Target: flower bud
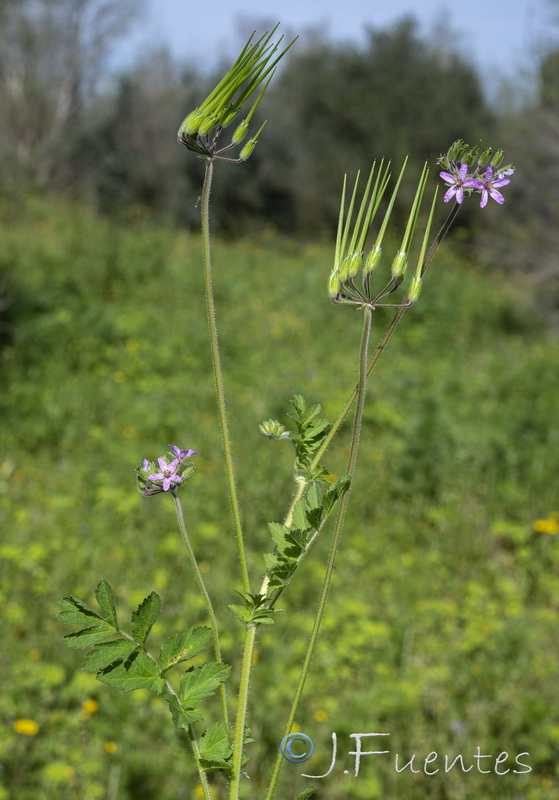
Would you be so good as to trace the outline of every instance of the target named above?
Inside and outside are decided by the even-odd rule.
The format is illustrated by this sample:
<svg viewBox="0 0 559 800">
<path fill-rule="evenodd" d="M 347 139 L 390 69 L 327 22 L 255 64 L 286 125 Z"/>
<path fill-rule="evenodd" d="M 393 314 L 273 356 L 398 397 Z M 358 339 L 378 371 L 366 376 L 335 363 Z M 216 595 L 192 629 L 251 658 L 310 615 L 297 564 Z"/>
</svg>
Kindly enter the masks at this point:
<svg viewBox="0 0 559 800">
<path fill-rule="evenodd" d="M 407 266 L 407 253 L 403 251 L 399 250 L 396 255 L 393 261 L 391 270 L 392 272 L 392 276 L 395 278 L 403 277 L 405 274 Z"/>
<path fill-rule="evenodd" d="M 504 152 L 502 149 L 499 149 L 495 154 L 491 162 L 491 166 L 495 168 L 499 166 L 503 160 Z"/>
<path fill-rule="evenodd" d="M 183 121 L 179 129 L 178 134 L 179 138 L 183 133 L 191 136 L 197 133 L 204 118 L 204 116 L 199 109 L 196 109 L 188 115 Z"/>
<path fill-rule="evenodd" d="M 239 156 L 240 160 L 245 161 L 249 158 L 253 151 L 257 143 L 256 139 L 249 139 L 241 151 Z"/>
<path fill-rule="evenodd" d="M 341 286 L 339 274 L 338 270 L 334 269 L 329 277 L 328 284 L 328 293 L 331 299 L 333 299 L 337 297 L 339 293 Z"/>
<path fill-rule="evenodd" d="M 235 105 L 229 105 L 224 111 L 221 115 L 221 127 L 227 127 L 231 123 L 238 113 L 240 107 Z"/>
<path fill-rule="evenodd" d="M 208 116 L 203 118 L 202 122 L 200 124 L 198 131 L 200 135 L 204 135 L 208 133 L 211 129 L 215 127 L 219 124 L 220 120 L 219 116 L 215 114 L 211 114 Z"/>
<path fill-rule="evenodd" d="M 364 273 L 370 273 L 377 267 L 381 257 L 382 249 L 379 245 L 375 244 L 371 249 L 366 258 L 364 266 Z"/>
<path fill-rule="evenodd" d="M 408 294 L 408 298 L 411 303 L 415 303 L 418 298 L 421 291 L 422 279 L 416 275 L 412 278 Z"/>
<path fill-rule="evenodd" d="M 451 146 L 448 151 L 447 156 L 449 162 L 462 162 L 466 153 L 468 150 L 468 146 L 462 139 L 458 139 Z"/>
<path fill-rule="evenodd" d="M 232 143 L 236 145 L 240 144 L 244 139 L 248 131 L 249 126 L 247 121 L 243 120 L 236 129 L 233 135 L 232 139 Z"/>
<path fill-rule="evenodd" d="M 340 270 L 341 275 L 344 275 L 343 281 L 354 278 L 358 273 L 362 263 L 363 257 L 363 251 L 354 251 L 346 256 L 343 261 Z"/>
<path fill-rule="evenodd" d="M 281 423 L 276 420 L 271 419 L 262 422 L 259 426 L 260 432 L 267 438 L 275 440 L 285 438 L 289 438 L 289 434 Z"/>
<path fill-rule="evenodd" d="M 492 153 L 492 149 L 493 148 L 489 147 L 481 154 L 478 160 L 478 163 L 480 167 L 485 167 L 491 157 Z"/>
</svg>

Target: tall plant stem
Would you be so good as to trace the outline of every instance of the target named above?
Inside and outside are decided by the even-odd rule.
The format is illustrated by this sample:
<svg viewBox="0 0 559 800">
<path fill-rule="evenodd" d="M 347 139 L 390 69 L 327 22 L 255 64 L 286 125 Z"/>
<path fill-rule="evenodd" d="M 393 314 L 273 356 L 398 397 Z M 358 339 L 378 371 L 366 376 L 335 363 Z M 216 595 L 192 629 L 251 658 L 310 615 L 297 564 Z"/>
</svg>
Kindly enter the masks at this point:
<svg viewBox="0 0 559 800">
<path fill-rule="evenodd" d="M 253 625 L 247 628 L 243 656 L 241 677 L 239 690 L 236 723 L 233 748 L 233 767 L 230 791 L 230 800 L 237 800 L 240 787 L 240 780 L 242 765 L 242 756 L 246 716 L 250 683 L 250 675 L 252 667 L 257 628 Z M 297 487 L 284 520 L 284 525 L 288 527 L 292 521 L 294 509 L 297 502 L 302 496 L 307 485 L 307 481 L 300 477 L 297 481 Z M 269 584 L 269 578 L 267 574 L 262 581 L 259 594 L 266 595 Z"/>
<path fill-rule="evenodd" d="M 218 663 L 222 663 L 221 651 L 217 623 L 211 600 L 204 583 L 188 534 L 185 523 L 181 505 L 174 491 L 173 496 L 177 518 L 181 534 L 195 577 L 199 590 L 203 597 L 209 618 L 213 636 L 215 658 Z M 220 689 L 223 718 L 225 725 L 228 726 L 228 714 L 225 685 L 221 682 Z"/>
<path fill-rule="evenodd" d="M 313 470 L 317 468 L 324 454 L 328 448 L 350 410 L 358 394 L 360 384 L 356 384 L 346 402 L 314 457 L 309 470 Z M 367 376 L 371 373 L 404 313 L 410 306 L 405 305 L 410 297 L 406 294 L 402 301 L 403 305 L 398 309 L 378 344 L 367 366 Z M 435 253 L 454 221 L 461 205 L 456 203 L 441 227 L 424 259 L 421 272 L 421 278 L 425 275 Z"/>
<path fill-rule="evenodd" d="M 334 569 L 336 557 L 340 542 L 349 499 L 350 487 L 341 497 L 337 518 L 318 606 L 299 679 L 284 731 L 284 737 L 290 733 L 304 689 L 305 684 L 314 652 L 323 618 Z M 363 328 L 359 358 L 359 381 L 357 387 L 357 398 L 347 470 L 348 477 L 353 478 L 357 459 L 366 391 L 366 384 L 368 373 L 368 349 L 372 319 L 372 309 L 365 306 Z M 272 800 L 283 761 L 283 755 L 279 753 L 275 762 L 269 787 L 265 800 Z"/>
<path fill-rule="evenodd" d="M 216 390 L 217 403 L 225 457 L 225 466 L 238 551 L 244 593 L 250 592 L 250 586 L 247 568 L 245 551 L 236 486 L 233 461 L 226 409 L 225 396 L 219 352 L 214 298 L 213 293 L 210 246 L 209 213 L 209 203 L 213 171 L 213 161 L 209 157 L 206 161 L 206 169 L 201 199 L 201 222 L 203 247 L 204 279 L 212 358 Z"/>
<path fill-rule="evenodd" d="M 251 623 L 247 628 L 244 647 L 237 706 L 237 713 L 234 737 L 233 750 L 232 769 L 229 800 L 239 800 L 240 782 L 242 770 L 242 762 L 245 726 L 253 655 L 256 638 L 257 626 Z"/>
<path fill-rule="evenodd" d="M 201 763 L 198 742 L 195 734 L 192 725 L 189 725 L 188 730 L 188 734 L 192 747 L 197 767 L 204 800 L 211 800 L 211 795 L 206 773 Z"/>
</svg>

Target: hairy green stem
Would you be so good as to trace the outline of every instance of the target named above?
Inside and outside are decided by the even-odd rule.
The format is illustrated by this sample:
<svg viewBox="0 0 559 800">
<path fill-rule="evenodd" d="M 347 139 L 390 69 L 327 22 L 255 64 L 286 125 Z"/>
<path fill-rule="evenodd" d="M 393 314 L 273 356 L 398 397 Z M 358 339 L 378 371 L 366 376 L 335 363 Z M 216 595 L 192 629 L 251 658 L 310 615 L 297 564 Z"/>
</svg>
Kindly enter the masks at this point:
<svg viewBox="0 0 559 800">
<path fill-rule="evenodd" d="M 302 668 L 291 707 L 283 734 L 284 738 L 290 733 L 303 692 L 322 622 L 334 569 L 336 557 L 340 542 L 349 499 L 350 486 L 340 500 L 337 518 L 319 601 Z M 364 320 L 359 359 L 359 382 L 357 388 L 357 398 L 347 470 L 348 477 L 353 478 L 357 459 L 365 398 L 368 369 L 368 348 L 372 319 L 372 308 L 364 307 Z M 280 752 L 276 759 L 265 800 L 269 800 L 273 797 L 283 762 L 283 757 Z"/>
<path fill-rule="evenodd" d="M 201 786 L 203 793 L 204 800 L 212 800 L 206 773 L 203 768 L 200 760 L 200 756 L 198 742 L 192 725 L 188 725 L 188 735 L 191 742 L 196 763 Z"/>
<path fill-rule="evenodd" d="M 299 477 L 296 482 L 297 488 L 294 494 L 287 513 L 284 520 L 283 525 L 289 528 L 292 522 L 295 505 L 303 495 L 308 482 L 305 478 Z M 270 580 L 268 574 L 266 574 L 262 582 L 259 592 L 262 595 L 266 595 L 267 593 Z"/>
<path fill-rule="evenodd" d="M 233 750 L 232 769 L 229 800 L 239 800 L 240 782 L 242 771 L 242 762 L 246 715 L 247 711 L 249 689 L 254 647 L 256 639 L 257 626 L 251 623 L 247 628 L 244 647 L 237 707 L 237 713 L 234 737 Z"/>
<path fill-rule="evenodd" d="M 201 221 L 203 248 L 204 278 L 210 339 L 218 412 L 223 442 L 225 461 L 225 466 L 238 551 L 244 593 L 250 592 L 250 587 L 236 485 L 231 445 L 227 418 L 224 388 L 219 351 L 214 298 L 213 293 L 210 250 L 209 203 L 213 171 L 213 161 L 209 157 L 206 161 L 206 169 L 201 199 Z"/>
<path fill-rule="evenodd" d="M 252 625 L 247 628 L 244 648 L 242 666 L 233 749 L 233 768 L 230 792 L 230 800 L 238 800 L 242 763 L 242 757 L 250 681 L 250 677 L 253 663 L 254 649 L 256 641 L 257 626 Z M 288 527 L 291 523 L 296 502 L 301 498 L 308 483 L 304 478 L 298 478 L 297 487 L 284 520 L 284 525 Z M 259 594 L 266 595 L 269 584 L 269 576 L 266 574 L 262 582 Z"/>
<path fill-rule="evenodd" d="M 181 534 L 195 577 L 199 590 L 203 597 L 209 618 L 213 636 L 215 658 L 218 663 L 222 663 L 221 652 L 217 622 L 209 594 L 206 588 L 188 535 L 180 502 L 175 492 L 172 492 L 174 501 L 177 518 Z M 225 685 L 221 682 L 220 687 L 222 710 L 224 723 L 228 728 L 228 715 Z"/>
</svg>

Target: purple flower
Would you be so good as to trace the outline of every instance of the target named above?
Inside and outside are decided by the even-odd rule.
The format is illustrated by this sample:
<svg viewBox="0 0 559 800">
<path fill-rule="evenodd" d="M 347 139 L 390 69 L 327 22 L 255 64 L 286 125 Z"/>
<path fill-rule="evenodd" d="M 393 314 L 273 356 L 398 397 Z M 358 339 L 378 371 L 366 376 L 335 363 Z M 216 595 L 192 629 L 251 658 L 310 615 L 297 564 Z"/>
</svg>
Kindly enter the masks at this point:
<svg viewBox="0 0 559 800">
<path fill-rule="evenodd" d="M 153 473 L 148 476 L 150 481 L 159 480 L 163 481 L 163 490 L 168 491 L 171 487 L 171 483 L 180 483 L 182 479 L 175 471 L 180 463 L 178 459 L 173 460 L 169 465 L 163 457 L 158 458 L 158 462 L 161 472 L 159 473 Z"/>
<path fill-rule="evenodd" d="M 144 458 L 142 468 L 144 472 L 148 472 L 151 467 L 151 463 L 148 459 Z"/>
<path fill-rule="evenodd" d="M 178 460 L 182 460 L 189 457 L 194 454 L 199 454 L 198 452 L 191 449 L 187 449 L 181 450 L 179 447 L 168 444 L 169 448 L 175 455 Z"/>
<path fill-rule="evenodd" d="M 460 167 L 454 175 L 445 171 L 440 172 L 440 176 L 446 183 L 451 185 L 444 197 L 444 203 L 449 202 L 454 195 L 458 203 L 461 204 L 464 198 L 463 188 L 481 188 L 479 181 L 471 178 L 467 178 L 468 166 L 465 162 Z"/>
<path fill-rule="evenodd" d="M 492 179 L 493 173 L 493 167 L 488 167 L 482 181 L 478 181 L 479 187 L 482 193 L 480 207 L 484 208 L 488 202 L 489 196 L 500 204 L 504 203 L 505 199 L 498 189 L 510 183 L 510 179 L 502 176 L 513 174 L 514 170 L 507 169 L 497 175 L 495 180 Z"/>
</svg>

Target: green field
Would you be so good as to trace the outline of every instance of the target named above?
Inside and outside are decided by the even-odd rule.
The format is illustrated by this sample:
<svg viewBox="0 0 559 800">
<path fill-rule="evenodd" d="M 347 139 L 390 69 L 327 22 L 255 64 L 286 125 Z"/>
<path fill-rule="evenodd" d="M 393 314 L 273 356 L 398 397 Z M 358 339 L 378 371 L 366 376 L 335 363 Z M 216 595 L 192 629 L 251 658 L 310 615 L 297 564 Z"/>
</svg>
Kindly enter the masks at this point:
<svg viewBox="0 0 559 800">
<path fill-rule="evenodd" d="M 289 800 L 312 783 L 317 800 L 459 800 L 483 798 L 542 800 L 556 796 L 559 783 L 559 498 L 558 335 L 539 318 L 526 285 L 501 270 L 487 274 L 451 242 L 440 250 L 416 307 L 407 312 L 370 382 L 358 469 L 325 624 L 297 723 L 315 742 L 315 755 L 302 766 L 286 764 L 278 799 Z M 223 468 L 205 317 L 200 239 L 133 210 L 119 219 L 100 218 L 72 204 L 31 198 L 1 207 L 0 283 L 5 297 L 1 341 L 0 551 L 3 643 L 0 745 L 0 800 L 192 800 L 200 796 L 188 744 L 173 728 L 166 703 L 143 691 L 122 695 L 80 670 L 81 654 L 62 645 L 57 600 L 67 593 L 90 600 L 101 577 L 112 583 L 122 610 L 131 610 L 153 589 L 163 597 L 163 612 L 153 632 L 156 640 L 207 619 L 179 539 L 170 497 L 143 498 L 136 490 L 134 469 L 144 457 L 154 460 L 171 443 L 201 451 L 183 497 L 189 529 L 222 626 L 224 656 L 238 679 L 243 629 L 226 610 L 240 584 Z M 264 231 L 252 239 L 214 243 L 213 251 L 220 340 L 251 577 L 259 584 L 270 543 L 267 522 L 281 519 L 292 493 L 290 445 L 265 440 L 257 424 L 272 416 L 285 422 L 291 395 L 301 393 L 333 420 L 356 381 L 360 315 L 329 303 L 325 288 L 333 257 L 331 243 L 301 245 Z M 262 798 L 297 676 L 328 553 L 330 526 L 282 599 L 286 612 L 259 634 L 251 707 L 247 800 Z M 363 749 L 390 749 L 390 755 L 364 756 L 356 778 L 353 732 L 389 732 L 391 741 L 363 740 Z M 348 423 L 324 462 L 333 474 L 343 474 L 350 429 Z M 332 731 L 337 733 L 338 759 L 332 774 L 312 782 L 299 774 L 326 774 L 332 755 Z M 374 322 L 379 337 L 391 317 L 377 309 Z M 460 753 L 470 771 L 444 767 Z M 401 769 L 415 755 L 414 769 L 395 770 L 395 753 Z"/>
</svg>

